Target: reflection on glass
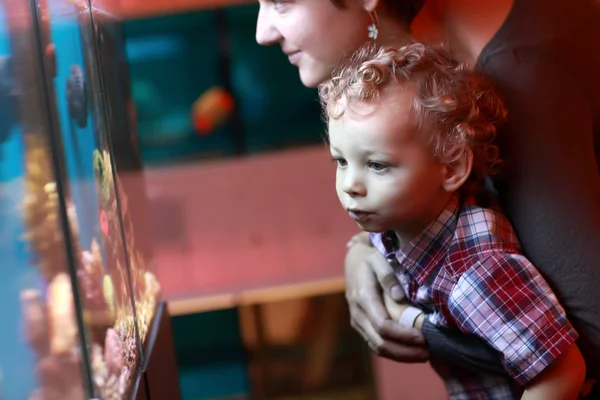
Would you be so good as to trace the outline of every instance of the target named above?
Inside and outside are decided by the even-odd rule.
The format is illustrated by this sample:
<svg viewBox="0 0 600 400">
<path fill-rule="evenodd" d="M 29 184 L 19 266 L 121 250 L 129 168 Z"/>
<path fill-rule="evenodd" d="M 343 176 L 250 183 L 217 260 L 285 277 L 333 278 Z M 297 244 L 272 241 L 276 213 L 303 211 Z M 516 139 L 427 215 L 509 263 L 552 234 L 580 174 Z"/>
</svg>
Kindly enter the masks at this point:
<svg viewBox="0 0 600 400">
<path fill-rule="evenodd" d="M 316 90 L 303 87 L 298 77 L 298 69 L 283 56 L 278 46 L 264 47 L 257 44 L 255 39 L 256 17 L 259 6 L 255 3 L 205 8 L 183 13 L 168 13 L 153 15 L 147 18 L 134 18 L 124 21 L 126 47 L 131 74 L 131 85 L 136 104 L 141 148 L 145 164 L 157 165 L 208 160 L 218 158 L 224 159 L 251 154 L 261 154 L 282 149 L 321 144 L 323 128 Z"/>
<path fill-rule="evenodd" d="M 136 162 L 141 163 L 135 147 L 128 142 L 137 138 L 134 104 L 130 94 L 126 59 L 119 21 L 115 20 L 107 10 L 92 9 L 93 27 L 82 25 L 82 33 L 87 32 L 84 36 L 90 38 L 95 32 L 94 41 L 96 51 L 93 57 L 87 59 L 86 70 L 101 81 L 102 91 L 91 92 L 91 97 L 94 102 L 103 104 L 105 118 L 97 118 L 95 131 L 100 133 L 97 137 L 102 149 L 112 149 L 110 155 L 117 155 L 119 159 L 112 157 L 107 159 L 108 151 L 102 151 L 109 186 L 114 187 L 113 202 L 107 212 L 118 217 L 118 222 L 114 226 L 114 232 L 120 229 L 121 245 L 112 238 L 114 248 L 118 251 L 125 250 L 126 262 L 130 276 L 130 289 L 133 294 L 134 309 L 140 341 L 144 343 L 153 317 L 159 291 L 155 276 L 151 270 L 147 244 L 140 244 L 135 234 L 134 221 L 136 215 L 137 232 L 139 232 L 141 219 L 147 220 L 146 215 L 142 214 L 145 197 L 134 191 L 143 189 L 143 181 L 140 175 L 136 173 Z"/>
<path fill-rule="evenodd" d="M 0 332 L 0 367 L 2 371 L 2 396 L 8 399 L 85 398 L 89 395 L 89 376 L 80 352 L 83 333 L 76 322 L 82 317 L 76 306 L 77 291 L 73 291 L 72 280 L 74 274 L 73 259 L 67 251 L 70 237 L 64 223 L 67 218 L 67 204 L 60 194 L 56 158 L 58 148 L 51 138 L 52 127 L 40 59 L 51 69 L 54 48 L 47 42 L 38 40 L 30 2 L 2 1 L 0 11 L 0 122 L 2 135 L 0 147 L 0 252 L 2 259 L 0 273 L 3 328 Z M 40 30 L 45 36 L 47 27 L 42 25 Z"/>
<path fill-rule="evenodd" d="M 143 361 L 142 347 L 153 319 L 160 288 L 153 273 L 147 267 L 148 261 L 136 245 L 129 203 L 113 155 L 113 135 L 119 127 L 103 90 L 115 71 L 103 71 L 98 51 L 103 39 L 95 35 L 100 31 L 87 4 L 63 0 L 38 0 L 22 1 L 0 0 L 0 217 L 1 291 L 0 313 L 8 329 L 0 330 L 0 398 L 80 400 L 85 398 L 116 399 L 129 398 Z"/>
<path fill-rule="evenodd" d="M 80 28 L 91 29 L 90 14 L 86 6 L 77 6 L 70 1 L 55 0 L 49 2 L 49 13 L 51 17 L 50 32 L 56 47 L 56 76 L 53 81 L 58 106 L 57 111 L 64 148 L 66 172 L 72 200 L 76 211 L 77 229 L 75 239 L 80 257 L 77 274 L 82 295 L 84 322 L 89 333 L 87 347 L 91 364 L 95 394 L 102 399 L 121 398 L 127 394 L 128 383 L 139 365 L 141 357 L 127 267 L 127 255 L 123 245 L 117 197 L 102 99 L 95 94 L 101 91 L 100 86 L 87 86 L 85 78 L 84 53 L 91 53 L 93 58 L 94 47 L 82 47 Z M 99 84 L 97 67 L 92 63 L 91 73 Z M 88 98 L 87 87 L 90 91 Z"/>
</svg>

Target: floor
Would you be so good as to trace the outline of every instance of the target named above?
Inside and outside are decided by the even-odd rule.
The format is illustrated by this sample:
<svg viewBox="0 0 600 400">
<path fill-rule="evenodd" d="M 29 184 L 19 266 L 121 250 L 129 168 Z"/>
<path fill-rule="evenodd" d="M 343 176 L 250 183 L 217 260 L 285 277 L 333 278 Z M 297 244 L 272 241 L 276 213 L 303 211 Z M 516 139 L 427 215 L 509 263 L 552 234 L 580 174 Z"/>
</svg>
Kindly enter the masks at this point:
<svg viewBox="0 0 600 400">
<path fill-rule="evenodd" d="M 326 351 L 335 354 L 333 364 L 327 371 L 318 387 L 310 391 L 311 395 L 293 395 L 303 390 L 307 371 L 315 371 L 311 368 L 309 343 L 313 341 L 317 332 L 310 330 L 299 336 L 297 325 L 307 318 L 302 308 L 295 307 L 292 302 L 272 308 L 264 313 L 266 348 L 259 348 L 246 331 L 254 332 L 244 320 L 244 310 L 232 309 L 177 317 L 173 317 L 173 328 L 183 400 L 249 400 L 252 392 L 256 395 L 257 384 L 267 378 L 266 391 L 270 393 L 269 400 L 374 400 L 374 385 L 369 370 L 369 360 L 360 349 L 361 344 L 346 322 L 346 328 L 338 334 L 334 348 Z M 288 392 L 285 396 L 272 394 Z M 261 371 L 257 377 L 256 370 Z"/>
<path fill-rule="evenodd" d="M 358 387 L 350 388 L 334 391 L 329 391 L 318 394 L 310 395 L 304 395 L 281 397 L 276 398 L 273 400 L 365 400 L 366 398 L 364 393 L 370 389 L 363 387 Z"/>
</svg>

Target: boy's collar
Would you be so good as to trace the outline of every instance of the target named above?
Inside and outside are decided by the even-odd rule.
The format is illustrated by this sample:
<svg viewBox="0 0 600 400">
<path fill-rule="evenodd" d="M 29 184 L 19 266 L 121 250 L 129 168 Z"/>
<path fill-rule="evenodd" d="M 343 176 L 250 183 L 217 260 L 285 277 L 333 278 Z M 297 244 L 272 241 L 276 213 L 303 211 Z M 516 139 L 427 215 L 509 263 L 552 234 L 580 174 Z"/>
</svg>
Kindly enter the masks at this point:
<svg viewBox="0 0 600 400">
<path fill-rule="evenodd" d="M 449 201 L 436 220 L 431 223 L 424 231 L 415 238 L 402 246 L 399 246 L 399 241 L 396 235 L 393 231 L 388 231 L 383 233 L 381 238 L 387 254 L 388 261 L 393 261 L 397 268 L 400 268 L 407 273 L 421 285 L 441 260 L 447 253 L 450 242 L 455 232 L 460 203 L 459 195 L 455 195 Z"/>
</svg>

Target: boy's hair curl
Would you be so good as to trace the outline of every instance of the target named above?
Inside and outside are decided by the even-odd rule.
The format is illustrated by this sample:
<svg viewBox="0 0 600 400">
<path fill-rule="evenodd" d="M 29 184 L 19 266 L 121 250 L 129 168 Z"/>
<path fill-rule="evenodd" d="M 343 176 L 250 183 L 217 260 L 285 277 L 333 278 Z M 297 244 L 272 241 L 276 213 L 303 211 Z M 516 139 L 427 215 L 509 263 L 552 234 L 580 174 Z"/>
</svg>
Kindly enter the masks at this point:
<svg viewBox="0 0 600 400">
<path fill-rule="evenodd" d="M 445 51 L 419 43 L 413 43 L 398 47 L 377 47 L 373 44 L 366 45 L 355 52 L 349 60 L 334 71 L 332 78 L 319 86 L 319 95 L 326 120 L 339 118 L 359 103 L 378 101 L 384 90 L 394 90 L 395 84 L 400 88 L 409 84 L 415 89 L 415 95 L 410 112 L 416 128 L 435 157 L 443 162 L 450 163 L 459 159 L 469 147 L 473 153 L 473 171 L 470 181 L 479 186 L 486 175 L 498 173 L 501 162 L 498 149 L 493 143 L 499 126 L 506 120 L 507 110 L 490 81 L 451 58 Z"/>
</svg>

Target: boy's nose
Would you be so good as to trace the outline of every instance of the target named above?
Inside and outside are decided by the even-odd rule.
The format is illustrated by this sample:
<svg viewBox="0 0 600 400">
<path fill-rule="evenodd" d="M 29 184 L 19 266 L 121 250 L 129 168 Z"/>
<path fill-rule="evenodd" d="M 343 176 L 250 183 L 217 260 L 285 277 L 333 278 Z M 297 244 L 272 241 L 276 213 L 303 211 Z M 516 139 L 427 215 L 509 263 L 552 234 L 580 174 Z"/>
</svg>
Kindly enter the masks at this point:
<svg viewBox="0 0 600 400">
<path fill-rule="evenodd" d="M 344 178 L 342 189 L 346 193 L 351 197 L 364 196 L 366 195 L 366 187 L 364 183 L 356 173 L 348 172 Z"/>
</svg>

